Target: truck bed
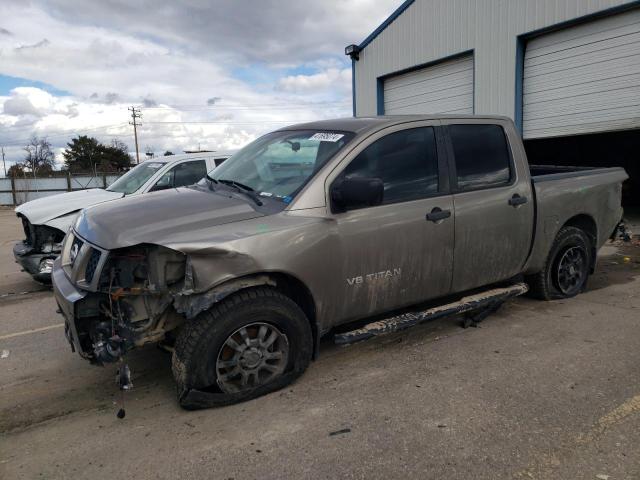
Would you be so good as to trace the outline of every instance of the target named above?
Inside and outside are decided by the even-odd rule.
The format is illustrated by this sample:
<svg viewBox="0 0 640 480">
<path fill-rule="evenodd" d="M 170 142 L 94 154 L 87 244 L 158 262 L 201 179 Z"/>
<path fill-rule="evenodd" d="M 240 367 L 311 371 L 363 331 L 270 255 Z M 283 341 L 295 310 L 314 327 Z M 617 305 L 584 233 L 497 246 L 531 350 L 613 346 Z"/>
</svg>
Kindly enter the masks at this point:
<svg viewBox="0 0 640 480">
<path fill-rule="evenodd" d="M 621 198 L 621 183 L 628 178 L 624 169 L 616 167 L 612 168 L 565 166 L 548 166 L 530 165 L 530 169 L 533 193 L 536 201 L 534 240 L 530 257 L 524 273 L 538 272 L 543 266 L 552 244 L 560 228 L 568 222 L 583 222 L 582 226 L 591 232 L 594 250 L 599 249 L 609 237 L 622 217 Z"/>
<path fill-rule="evenodd" d="M 533 182 L 580 176 L 596 174 L 610 169 L 607 168 L 596 167 L 574 166 L 539 165 L 538 165 L 530 165 L 529 168 L 531 177 Z"/>
</svg>

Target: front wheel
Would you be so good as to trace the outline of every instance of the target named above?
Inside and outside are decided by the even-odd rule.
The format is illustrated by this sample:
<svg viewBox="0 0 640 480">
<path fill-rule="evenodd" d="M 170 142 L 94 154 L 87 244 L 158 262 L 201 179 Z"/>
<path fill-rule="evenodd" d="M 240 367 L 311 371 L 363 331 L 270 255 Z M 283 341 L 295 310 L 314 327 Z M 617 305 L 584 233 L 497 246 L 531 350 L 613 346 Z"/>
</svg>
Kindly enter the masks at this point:
<svg viewBox="0 0 640 480">
<path fill-rule="evenodd" d="M 539 299 L 548 300 L 574 297 L 585 288 L 593 260 L 592 255 L 591 241 L 584 231 L 576 227 L 566 226 L 560 230 L 552 246 L 543 270 L 537 274 L 527 277 L 531 295 Z"/>
<path fill-rule="evenodd" d="M 190 409 L 224 405 L 250 399 L 284 387 L 304 372 L 311 359 L 313 343 L 309 321 L 295 302 L 272 288 L 260 287 L 245 290 L 232 295 L 186 323 L 177 339 L 172 362 L 172 366 L 181 406 Z"/>
</svg>

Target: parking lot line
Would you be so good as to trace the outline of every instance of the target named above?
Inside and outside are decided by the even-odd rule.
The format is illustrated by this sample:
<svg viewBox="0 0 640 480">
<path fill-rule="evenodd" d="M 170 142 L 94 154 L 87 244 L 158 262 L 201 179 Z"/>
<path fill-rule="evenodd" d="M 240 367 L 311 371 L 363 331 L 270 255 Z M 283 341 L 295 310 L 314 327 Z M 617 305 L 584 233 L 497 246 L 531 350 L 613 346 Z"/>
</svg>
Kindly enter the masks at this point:
<svg viewBox="0 0 640 480">
<path fill-rule="evenodd" d="M 63 327 L 65 323 L 57 324 L 39 328 L 24 331 L 0 336 L 0 340 L 4 340 L 20 336 L 36 333 L 53 329 Z"/>
</svg>

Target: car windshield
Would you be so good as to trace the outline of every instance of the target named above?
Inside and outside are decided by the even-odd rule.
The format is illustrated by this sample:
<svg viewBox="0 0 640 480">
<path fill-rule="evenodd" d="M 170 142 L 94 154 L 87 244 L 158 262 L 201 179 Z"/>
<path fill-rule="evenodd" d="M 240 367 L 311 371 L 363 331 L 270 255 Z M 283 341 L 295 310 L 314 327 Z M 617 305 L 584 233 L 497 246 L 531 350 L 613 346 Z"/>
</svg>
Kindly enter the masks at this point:
<svg viewBox="0 0 640 480">
<path fill-rule="evenodd" d="M 347 132 L 307 130 L 273 132 L 255 140 L 209 173 L 209 177 L 226 184 L 233 182 L 243 187 L 248 187 L 263 197 L 270 197 L 282 200 L 288 203 L 292 198 L 321 167 L 353 138 L 354 134 Z"/>
<path fill-rule="evenodd" d="M 153 162 L 147 161 L 135 167 L 118 179 L 105 190 L 127 194 L 131 194 L 138 190 L 153 175 L 166 163 L 162 162 Z"/>
</svg>

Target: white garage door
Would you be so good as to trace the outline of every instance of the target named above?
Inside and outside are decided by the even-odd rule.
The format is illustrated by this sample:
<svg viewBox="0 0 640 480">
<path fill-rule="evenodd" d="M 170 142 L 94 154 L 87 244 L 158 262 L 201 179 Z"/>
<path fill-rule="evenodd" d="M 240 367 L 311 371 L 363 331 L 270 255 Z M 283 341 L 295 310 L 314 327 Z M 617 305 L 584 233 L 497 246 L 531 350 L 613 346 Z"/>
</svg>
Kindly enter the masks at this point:
<svg viewBox="0 0 640 480">
<path fill-rule="evenodd" d="M 384 84 L 384 113 L 389 115 L 398 114 L 433 114 L 440 113 L 473 114 L 473 81 L 474 77 L 473 56 L 469 55 L 460 58 L 385 79 Z"/>
<path fill-rule="evenodd" d="M 636 128 L 640 128 L 640 10 L 636 10 L 609 17 L 586 24 L 545 35 L 530 41 L 526 48 L 524 65 L 523 104 L 523 138 L 536 138 Z"/>
</svg>

